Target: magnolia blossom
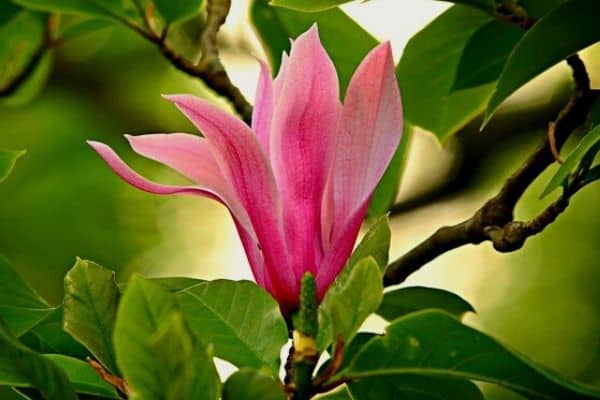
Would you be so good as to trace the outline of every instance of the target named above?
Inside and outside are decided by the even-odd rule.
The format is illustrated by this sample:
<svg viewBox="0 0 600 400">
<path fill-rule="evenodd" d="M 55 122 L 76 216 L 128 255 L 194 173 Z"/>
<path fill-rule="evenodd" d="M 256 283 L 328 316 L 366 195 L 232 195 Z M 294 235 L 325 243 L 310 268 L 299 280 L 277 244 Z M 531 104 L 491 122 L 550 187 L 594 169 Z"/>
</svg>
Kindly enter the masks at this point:
<svg viewBox="0 0 600 400">
<path fill-rule="evenodd" d="M 315 276 L 319 300 L 344 266 L 352 250 L 373 193 L 398 145 L 402 130 L 402 106 L 389 43 L 380 44 L 366 56 L 352 77 L 343 104 L 339 101 L 339 83 L 334 65 L 320 42 L 317 27 L 313 27 L 293 41 L 289 56 L 284 53 L 279 74 L 273 81 L 267 65 L 262 62 L 251 128 L 236 118 L 201 99 L 188 95 L 166 96 L 205 136 L 181 133 L 125 136 L 136 153 L 164 164 L 190 179 L 195 184 L 188 186 L 172 186 L 151 182 L 132 170 L 106 145 L 96 142 L 88 142 L 121 178 L 139 189 L 160 195 L 187 194 L 212 198 L 226 206 L 233 218 L 257 283 L 271 293 L 286 314 L 298 307 L 301 276 L 308 270 Z"/>
</svg>

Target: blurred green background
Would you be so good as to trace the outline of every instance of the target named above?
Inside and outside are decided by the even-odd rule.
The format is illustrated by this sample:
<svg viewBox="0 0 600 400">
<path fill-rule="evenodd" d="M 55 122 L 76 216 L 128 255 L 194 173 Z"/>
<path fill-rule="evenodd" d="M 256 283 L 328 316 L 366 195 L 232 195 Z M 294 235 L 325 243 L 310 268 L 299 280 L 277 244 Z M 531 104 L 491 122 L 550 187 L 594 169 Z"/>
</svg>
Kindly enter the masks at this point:
<svg viewBox="0 0 600 400">
<path fill-rule="evenodd" d="M 29 93 L 20 93 L 0 103 L 0 148 L 28 150 L 9 179 L 0 186 L 0 250 L 32 285 L 53 304 L 62 300 L 62 278 L 77 256 L 94 260 L 117 271 L 121 281 L 134 272 L 150 275 L 186 275 L 207 278 L 247 278 L 251 275 L 227 212 L 213 201 L 191 198 L 162 198 L 137 191 L 120 182 L 84 142 L 89 138 L 111 144 L 130 164 L 159 182 L 179 182 L 181 178 L 152 162 L 136 157 L 127 147 L 121 134 L 184 131 L 194 130 L 160 94 L 186 92 L 209 96 L 202 84 L 173 69 L 149 43 L 122 27 L 103 29 L 62 46 L 53 53 L 54 64 L 48 84 L 33 101 L 23 102 Z M 436 286 L 455 291 L 465 297 L 479 312 L 466 320 L 535 360 L 569 376 L 600 386 L 600 246 L 599 185 L 594 185 L 577 194 L 565 214 L 540 235 L 530 239 L 519 253 L 498 254 L 487 244 L 462 248 L 439 258 L 410 278 L 407 284 Z M 392 219 L 393 233 L 392 256 L 398 256 L 444 224 L 453 224 L 467 217 L 490 196 L 544 134 L 544 127 L 565 98 L 565 71 L 561 70 L 544 78 L 559 83 L 534 85 L 520 102 L 508 106 L 486 133 L 476 133 L 477 122 L 468 127 L 442 149 L 429 134 L 416 131 L 399 200 L 406 207 Z M 243 8 L 235 10 L 224 36 L 224 58 L 236 82 L 250 96 L 254 89 L 258 68 L 251 55 L 261 55 L 250 29 L 245 25 Z M 397 60 L 406 39 L 443 7 L 415 8 L 414 24 L 397 31 L 383 23 L 376 35 L 393 41 Z M 528 192 L 516 215 L 526 220 L 548 204 L 537 199 L 553 171 L 547 171 Z M 370 4 L 363 6 L 364 22 L 355 7 L 347 10 L 369 29 L 379 16 Z M 518 398 L 491 388 L 497 399 Z"/>
</svg>

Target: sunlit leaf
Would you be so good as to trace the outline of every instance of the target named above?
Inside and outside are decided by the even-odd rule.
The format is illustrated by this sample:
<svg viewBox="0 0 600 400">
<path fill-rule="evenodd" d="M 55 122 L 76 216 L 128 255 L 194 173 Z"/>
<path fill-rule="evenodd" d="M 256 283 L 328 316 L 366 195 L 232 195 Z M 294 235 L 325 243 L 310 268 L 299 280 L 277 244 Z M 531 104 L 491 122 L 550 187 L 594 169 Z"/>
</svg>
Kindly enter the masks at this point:
<svg viewBox="0 0 600 400">
<path fill-rule="evenodd" d="M 177 293 L 178 300 L 191 329 L 201 340 L 214 346 L 215 355 L 228 361 L 239 367 L 268 368 L 275 372 L 279 371 L 280 357 L 280 349 L 287 341 L 288 337 L 286 324 L 280 313 L 278 305 L 269 294 L 252 282 L 244 281 L 217 280 L 198 284 Z"/>
<path fill-rule="evenodd" d="M 67 274 L 64 281 L 65 285 L 63 328 L 82 344 L 110 371 L 114 373 L 118 372 L 112 342 L 112 334 L 114 327 L 119 299 L 119 291 L 115 281 L 115 276 L 114 272 L 90 261 L 78 259 L 75 265 Z"/>
<path fill-rule="evenodd" d="M 386 335 L 372 339 L 355 357 L 348 368 L 339 374 L 366 383 L 372 378 L 417 376 L 447 379 L 473 380 L 492 383 L 506 387 L 530 399 L 568 399 L 572 400 L 600 398 L 600 390 L 571 381 L 518 355 L 488 336 L 462 324 L 452 316 L 441 311 L 430 310 L 410 314 L 396 320 L 386 328 Z"/>
<path fill-rule="evenodd" d="M 209 348 L 195 339 L 184 322 L 184 318 L 173 294 L 166 291 L 158 285 L 138 277 L 130 283 L 120 304 L 114 335 L 115 348 L 118 364 L 133 392 L 132 400 L 159 399 L 171 400 L 184 399 L 217 400 L 220 389 L 220 383 Z"/>
<path fill-rule="evenodd" d="M 386 292 L 378 309 L 377 314 L 390 321 L 410 313 L 421 310 L 434 308 L 443 310 L 459 318 L 468 312 L 474 312 L 473 307 L 467 302 L 459 296 L 451 292 L 445 290 L 433 288 L 416 286 L 414 287 L 406 287 Z"/>
<path fill-rule="evenodd" d="M 283 384 L 270 375 L 268 375 L 258 370 L 244 368 L 231 375 L 224 384 L 223 389 L 222 400 L 285 400 L 286 397 L 283 391 Z"/>
</svg>

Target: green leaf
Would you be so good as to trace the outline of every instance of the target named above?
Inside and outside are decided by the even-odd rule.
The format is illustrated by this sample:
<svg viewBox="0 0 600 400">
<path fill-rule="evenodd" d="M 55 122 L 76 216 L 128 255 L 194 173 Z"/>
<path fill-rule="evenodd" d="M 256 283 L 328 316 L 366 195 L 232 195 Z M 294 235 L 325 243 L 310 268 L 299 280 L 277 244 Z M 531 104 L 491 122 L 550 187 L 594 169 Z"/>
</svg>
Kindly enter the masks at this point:
<svg viewBox="0 0 600 400">
<path fill-rule="evenodd" d="M 340 334 L 345 344 L 349 343 L 367 317 L 377 310 L 382 298 L 383 292 L 382 274 L 379 266 L 373 257 L 369 256 L 358 262 L 352 269 L 348 277 L 341 282 L 336 281 L 327 291 L 319 308 L 319 334 L 317 338 L 318 347 L 321 351 Z"/>
<path fill-rule="evenodd" d="M 22 336 L 19 338 L 23 343 L 33 350 L 39 353 L 50 353 L 67 355 L 73 357 L 84 359 L 91 355 L 88 351 L 70 335 L 62 329 L 63 310 L 62 306 L 55 309 L 44 319 Z"/>
<path fill-rule="evenodd" d="M 435 310 L 430 310 L 410 314 L 397 320 L 388 326 L 384 336 L 374 338 L 357 354 L 349 367 L 339 374 L 354 380 L 387 377 L 398 379 L 402 377 L 420 376 L 447 379 L 475 380 L 501 385 L 530 399 L 568 399 L 572 400 L 600 398 L 600 390 L 571 381 L 535 364 L 510 350 L 484 334 L 462 324 L 451 315 Z"/>
<path fill-rule="evenodd" d="M 281 382 L 277 380 L 272 376 L 258 370 L 244 368 L 231 375 L 224 384 L 223 389 L 222 400 L 285 400 L 286 397 L 283 391 L 283 386 Z"/>
<path fill-rule="evenodd" d="M 151 399 L 162 400 L 190 399 L 207 400 L 217 400 L 220 387 L 220 382 L 210 353 L 210 349 L 197 341 L 187 327 L 175 297 L 156 284 L 137 278 L 132 281 L 124 294 L 119 308 L 114 335 L 115 348 L 118 362 L 124 376 L 134 393 L 133 400 Z"/>
<path fill-rule="evenodd" d="M 33 352 L 20 343 L 8 330 L 4 324 L 0 321 L 0 385 L 7 385 L 17 387 L 34 388 L 40 391 L 45 400 L 76 400 L 77 397 L 70 384 L 66 374 L 52 362 L 41 355 Z"/>
<path fill-rule="evenodd" d="M 557 7 L 567 0 L 519 0 L 518 3 L 526 10 L 527 14 L 531 17 L 538 18 L 538 19 L 550 11 Z"/>
<path fill-rule="evenodd" d="M 460 63 L 462 53 L 472 36 L 492 21 L 492 17 L 482 11 L 463 5 L 457 5 L 450 8 L 409 40 L 396 70 L 402 94 L 405 120 L 411 124 L 432 132 L 440 141 L 444 141 L 481 113 L 484 109 L 494 85 L 489 84 L 451 92 L 456 71 Z"/>
<path fill-rule="evenodd" d="M 25 282 L 11 267 L 8 262 L 4 257 L 0 256 L 0 316 L 12 333 L 19 337 L 49 315 L 54 310 L 31 288 Z"/>
<path fill-rule="evenodd" d="M 77 259 L 75 265 L 66 275 L 64 281 L 65 290 L 63 328 L 90 351 L 106 368 L 114 374 L 118 373 L 113 346 L 111 340 L 114 327 L 119 299 L 119 291 L 115 281 L 115 273 L 91 261 Z"/>
<path fill-rule="evenodd" d="M 508 56 L 525 32 L 515 25 L 509 24 L 494 20 L 487 23 L 473 34 L 469 39 L 462 53 L 456 73 L 451 91 L 469 88 L 485 84 L 496 81 Z"/>
<path fill-rule="evenodd" d="M 584 136 L 576 147 L 566 159 L 552 178 L 540 197 L 544 198 L 546 196 L 562 185 L 566 181 L 582 159 L 595 144 L 600 141 L 600 125 L 598 125 Z"/>
<path fill-rule="evenodd" d="M 74 358 L 59 354 L 47 354 L 43 356 L 50 360 L 59 367 L 66 373 L 76 392 L 85 394 L 94 395 L 106 398 L 118 399 L 120 398 L 114 388 L 99 377 L 99 376 L 88 363 Z"/>
<path fill-rule="evenodd" d="M 600 98 L 597 98 L 594 102 L 586 118 L 586 122 L 584 124 L 584 131 L 589 132 L 598 125 L 600 125 Z"/>
<path fill-rule="evenodd" d="M 402 139 L 395 153 L 382 178 L 378 184 L 370 202 L 368 212 L 369 217 L 378 217 L 383 215 L 388 212 L 395 203 L 398 194 L 400 182 L 406 163 L 409 148 L 412 136 L 412 130 L 409 123 L 404 122 Z"/>
<path fill-rule="evenodd" d="M 185 277 L 163 277 L 161 278 L 146 278 L 146 280 L 159 285 L 165 290 L 169 292 L 174 293 L 194 286 L 198 284 L 207 281 L 200 279 Z M 124 292 L 128 286 L 129 282 L 125 282 L 123 283 L 118 283 L 119 291 Z"/>
<path fill-rule="evenodd" d="M 451 314 L 460 319 L 468 312 L 475 312 L 474 308 L 467 302 L 459 296 L 451 292 L 439 289 L 426 287 L 406 287 L 384 293 L 383 299 L 377 313 L 378 314 L 389 321 L 413 312 L 433 308 L 443 310 Z"/>
<path fill-rule="evenodd" d="M 29 76 L 33 73 L 37 66 L 43 58 L 44 46 L 44 33 L 46 21 L 46 17 L 34 12 L 24 10 L 14 15 L 0 27 L 0 37 L 2 37 L 0 44 L 0 89 L 8 88 L 15 80 L 24 75 Z"/>
<path fill-rule="evenodd" d="M 391 377 L 378 377 L 366 379 L 355 382 L 349 384 L 350 392 L 355 400 L 372 400 L 398 398 L 405 400 L 432 400 L 449 399 L 472 400 L 484 400 L 483 395 L 477 386 L 473 383 L 466 380 L 444 379 L 439 378 L 415 375 L 404 375 L 400 377 L 395 376 Z"/>
<path fill-rule="evenodd" d="M 287 8 L 298 11 L 309 12 L 315 12 L 322 11 L 339 6 L 340 5 L 349 2 L 353 0 L 308 0 L 310 1 L 302 0 L 271 0 L 270 5 L 274 6 Z"/>
<path fill-rule="evenodd" d="M 0 3 L 0 26 L 4 25 L 4 24 L 12 19 L 22 9 L 9 1 L 5 1 Z"/>
<path fill-rule="evenodd" d="M 191 329 L 201 340 L 214 346 L 215 355 L 232 363 L 240 368 L 245 367 L 257 368 L 266 367 L 274 373 L 279 373 L 280 349 L 287 341 L 288 337 L 286 324 L 280 313 L 278 305 L 269 294 L 252 282 L 243 281 L 216 280 L 199 284 L 177 293 L 178 300 Z"/>
<path fill-rule="evenodd" d="M 316 23 L 318 24 L 320 37 L 323 44 L 336 67 L 340 81 L 341 89 L 343 93 L 354 71 L 369 50 L 377 45 L 377 41 L 372 36 L 353 20 L 340 10 L 336 8 L 316 13 L 304 13 L 276 7 L 269 6 L 265 0 L 253 0 L 251 7 L 251 20 L 274 70 L 278 70 L 282 53 L 289 50 L 290 45 L 289 38 L 295 38 Z M 343 42 L 339 38 L 344 38 Z"/>
<path fill-rule="evenodd" d="M 447 1 L 458 4 L 462 4 L 481 9 L 489 13 L 494 13 L 496 9 L 496 0 L 440 0 L 443 1 Z"/>
<path fill-rule="evenodd" d="M 500 75 L 496 89 L 489 102 L 484 121 L 484 125 L 489 121 L 502 102 L 518 89 L 532 79 L 557 63 L 580 50 L 600 40 L 600 31 L 597 25 L 597 17 L 600 13 L 600 3 L 596 0 L 568 0 L 544 16 L 530 28 L 516 46 L 508 58 Z"/>
<path fill-rule="evenodd" d="M 325 395 L 320 396 L 316 399 L 321 400 L 355 400 L 350 393 L 347 387 L 345 385 L 341 387 L 341 388 L 329 393 Z"/>
<path fill-rule="evenodd" d="M 363 259 L 370 256 L 375 260 L 382 274 L 383 274 L 388 263 L 391 234 L 388 217 L 385 215 L 376 220 L 369 229 L 353 252 L 344 268 L 337 278 L 337 282 L 341 282 L 347 278 L 354 267 Z"/>
<path fill-rule="evenodd" d="M 103 29 L 114 26 L 113 22 L 109 20 L 98 18 L 90 18 L 69 25 L 60 31 L 59 36 L 61 40 L 70 40 L 98 30 Z"/>
<path fill-rule="evenodd" d="M 112 18 L 131 21 L 140 20 L 140 17 L 134 3 L 130 0 L 13 0 L 13 2 L 27 8 L 34 10 L 48 12 L 71 13 L 85 15 L 102 18 Z"/>
<path fill-rule="evenodd" d="M 167 24 L 169 24 L 175 21 L 189 17 L 195 14 L 199 11 L 202 1 L 203 0 L 152 0 L 158 11 L 162 16 Z"/>
<path fill-rule="evenodd" d="M 27 152 L 23 150 L 19 151 L 0 150 L 0 182 L 4 181 L 8 176 L 11 172 L 16 162 L 20 157 Z"/>
</svg>

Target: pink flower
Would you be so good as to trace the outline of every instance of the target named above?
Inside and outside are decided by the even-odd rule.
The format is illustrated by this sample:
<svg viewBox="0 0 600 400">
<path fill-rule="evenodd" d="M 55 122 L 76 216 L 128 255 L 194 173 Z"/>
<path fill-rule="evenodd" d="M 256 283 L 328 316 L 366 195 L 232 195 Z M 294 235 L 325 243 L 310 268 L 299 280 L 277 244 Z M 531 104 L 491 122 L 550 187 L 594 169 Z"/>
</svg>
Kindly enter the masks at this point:
<svg viewBox="0 0 600 400">
<path fill-rule="evenodd" d="M 357 69 L 348 87 L 343 106 L 340 102 L 337 72 L 320 41 L 317 28 L 313 27 L 294 41 L 289 57 L 284 53 L 279 76 L 272 82 L 268 66 L 262 64 L 251 128 L 238 119 L 204 101 L 190 95 L 164 96 L 177 106 L 205 136 L 179 133 L 126 136 L 134 152 L 169 166 L 194 182 L 193 186 L 170 186 L 150 182 L 132 170 L 106 145 L 96 142 L 88 142 L 118 175 L 130 184 L 144 191 L 159 194 L 189 194 L 213 198 L 226 206 L 231 212 L 257 283 L 271 293 L 286 314 L 298 307 L 300 278 L 307 270 L 315 274 L 319 300 L 343 267 L 350 255 L 373 192 L 397 148 L 402 133 L 402 109 L 389 42 L 379 45 L 368 54 Z"/>
</svg>

